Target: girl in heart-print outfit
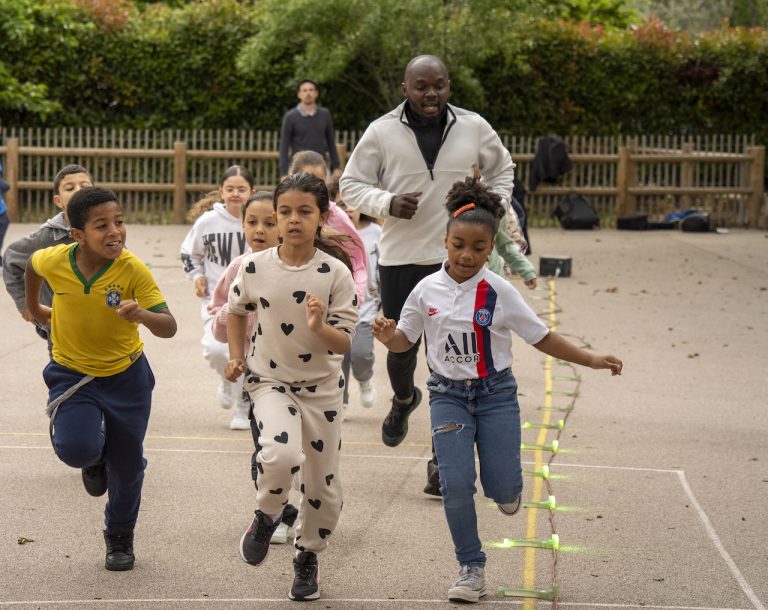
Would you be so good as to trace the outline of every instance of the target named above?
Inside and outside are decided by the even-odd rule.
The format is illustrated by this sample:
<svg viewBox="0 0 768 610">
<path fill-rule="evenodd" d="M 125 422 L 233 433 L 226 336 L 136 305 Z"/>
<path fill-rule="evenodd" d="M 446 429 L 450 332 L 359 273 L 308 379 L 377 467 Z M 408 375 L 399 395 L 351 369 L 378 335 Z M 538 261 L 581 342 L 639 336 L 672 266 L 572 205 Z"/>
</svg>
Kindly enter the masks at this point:
<svg viewBox="0 0 768 610">
<path fill-rule="evenodd" d="M 230 359 L 224 374 L 231 380 L 244 373 L 244 386 L 252 401 L 253 416 L 260 431 L 255 518 L 241 539 L 240 552 L 244 561 L 259 566 L 267 556 L 270 538 L 281 519 L 294 473 L 302 469 L 302 497 L 295 538 L 294 581 L 288 597 L 302 601 L 319 598 L 317 553 L 327 546 L 329 537 L 337 523 L 343 503 L 339 467 L 344 378 L 341 373 L 342 356 L 350 347 L 357 321 L 357 298 L 349 260 L 340 245 L 343 236 L 322 234 L 321 229 L 328 215 L 328 192 L 323 180 L 302 172 L 284 179 L 277 187 L 273 200 L 281 241 L 280 246 L 246 256 L 229 292 L 227 331 Z M 248 313 L 256 312 L 256 323 L 246 355 L 244 343 Z"/>
</svg>

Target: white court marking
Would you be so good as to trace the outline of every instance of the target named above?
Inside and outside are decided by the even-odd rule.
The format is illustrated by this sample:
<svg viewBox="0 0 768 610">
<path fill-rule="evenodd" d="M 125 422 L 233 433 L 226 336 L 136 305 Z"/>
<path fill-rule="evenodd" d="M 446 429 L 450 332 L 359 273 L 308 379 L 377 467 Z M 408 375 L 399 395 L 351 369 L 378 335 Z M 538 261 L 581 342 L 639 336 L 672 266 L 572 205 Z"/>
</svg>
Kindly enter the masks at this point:
<svg viewBox="0 0 768 610">
<path fill-rule="evenodd" d="M 759 599 L 722 543 L 708 516 L 699 503 L 688 483 L 683 470 L 582 464 L 552 463 L 551 468 L 563 467 L 605 469 L 641 472 L 651 472 L 675 474 L 684 491 L 696 511 L 709 538 L 746 596 L 753 605 L 754 610 L 767 610 Z M 650 606 L 561 602 L 560 606 L 622 608 L 657 608 L 665 610 L 745 610 L 747 609 L 712 608 L 681 606 Z M 192 453 L 205 454 L 209 453 L 230 454 L 245 454 L 250 455 L 252 451 L 191 449 L 182 449 L 144 448 L 147 452 L 170 453 Z M 426 457 L 408 456 L 342 453 L 345 457 L 398 460 L 416 460 L 423 461 Z M 52 450 L 51 446 L 3 445 L 0 449 Z M 173 602 L 193 601 L 203 603 L 213 602 L 220 603 L 227 601 L 261 601 L 271 603 L 276 600 L 209 600 L 182 600 L 167 599 L 160 601 Z M 348 603 L 356 601 L 398 603 L 409 600 L 340 600 L 333 601 Z M 55 600 L 56 603 L 90 603 L 92 600 Z M 0 605 L 15 604 L 53 603 L 55 602 L 0 602 Z M 132 603 L 152 602 L 157 600 L 114 600 Z M 425 603 L 444 603 L 444 600 L 410 600 Z M 486 603 L 499 603 L 508 604 L 517 602 L 494 601 Z M 97 600 L 106 603 L 114 603 L 110 600 Z M 534 464 L 530 461 L 523 461 L 522 464 Z"/>
</svg>

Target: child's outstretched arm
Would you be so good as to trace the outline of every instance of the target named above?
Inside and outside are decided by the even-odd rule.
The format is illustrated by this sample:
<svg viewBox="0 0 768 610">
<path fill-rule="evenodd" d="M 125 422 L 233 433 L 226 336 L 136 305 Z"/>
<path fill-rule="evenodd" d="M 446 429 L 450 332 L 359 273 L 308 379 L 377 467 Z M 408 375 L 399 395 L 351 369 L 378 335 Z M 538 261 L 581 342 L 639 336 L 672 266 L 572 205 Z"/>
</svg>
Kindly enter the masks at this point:
<svg viewBox="0 0 768 610">
<path fill-rule="evenodd" d="M 396 322 L 392 319 L 388 319 L 382 316 L 378 316 L 373 322 L 372 329 L 374 337 L 386 346 L 389 351 L 397 353 L 405 352 L 413 346 L 403 331 L 396 328 Z"/>
<path fill-rule="evenodd" d="M 40 293 L 44 280 L 34 269 L 31 262 L 31 257 L 27 262 L 24 276 L 25 290 L 25 306 L 30 315 L 34 320 L 43 325 L 50 325 L 51 312 L 51 308 L 43 305 L 39 301 Z"/>
<path fill-rule="evenodd" d="M 227 316 L 227 340 L 229 348 L 229 362 L 225 365 L 224 374 L 225 378 L 231 381 L 235 381 L 246 370 L 244 339 L 247 327 L 247 317 L 229 312 Z"/>
<path fill-rule="evenodd" d="M 576 346 L 561 336 L 554 332 L 550 331 L 543 339 L 534 345 L 535 348 L 553 357 L 570 362 L 595 369 L 610 369 L 613 375 L 620 375 L 622 371 L 623 365 L 622 361 L 614 356 L 610 355 L 601 355 L 593 354 Z"/>
</svg>

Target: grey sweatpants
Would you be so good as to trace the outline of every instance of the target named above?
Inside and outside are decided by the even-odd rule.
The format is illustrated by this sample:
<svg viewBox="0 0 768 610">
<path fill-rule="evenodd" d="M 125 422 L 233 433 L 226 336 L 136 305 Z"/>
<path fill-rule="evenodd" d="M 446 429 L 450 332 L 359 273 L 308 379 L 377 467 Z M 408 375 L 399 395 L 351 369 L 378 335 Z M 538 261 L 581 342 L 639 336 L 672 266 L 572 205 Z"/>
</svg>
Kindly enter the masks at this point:
<svg viewBox="0 0 768 610">
<path fill-rule="evenodd" d="M 260 432 L 259 440 L 261 448 L 257 455 L 257 508 L 268 515 L 279 515 L 288 501 L 293 474 L 301 469 L 302 475 L 300 514 L 296 526 L 295 547 L 299 550 L 319 552 L 327 547 L 329 537 L 338 522 L 342 505 L 342 490 L 339 467 L 341 444 L 342 404 L 342 388 L 346 385 L 342 376 L 334 375 L 316 384 L 297 386 L 262 379 L 257 384 L 245 383 L 253 403 L 253 415 Z"/>
<path fill-rule="evenodd" d="M 374 355 L 374 346 L 372 330 L 372 326 L 367 322 L 359 322 L 356 327 L 356 333 L 353 339 L 350 350 L 345 353 L 342 365 L 342 372 L 346 381 L 343 393 L 343 402 L 347 405 L 349 398 L 350 364 L 351 366 L 352 374 L 357 381 L 367 381 L 373 377 Z"/>
</svg>

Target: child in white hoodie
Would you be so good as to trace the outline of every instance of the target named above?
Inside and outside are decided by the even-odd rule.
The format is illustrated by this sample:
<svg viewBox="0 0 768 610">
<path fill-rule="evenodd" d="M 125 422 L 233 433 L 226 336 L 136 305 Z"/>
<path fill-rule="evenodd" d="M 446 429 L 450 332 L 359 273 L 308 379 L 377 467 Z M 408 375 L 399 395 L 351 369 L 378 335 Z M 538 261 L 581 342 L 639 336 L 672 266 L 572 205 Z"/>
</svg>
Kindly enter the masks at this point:
<svg viewBox="0 0 768 610">
<path fill-rule="evenodd" d="M 249 430 L 248 407 L 242 397 L 242 379 L 232 383 L 223 377 L 224 368 L 228 361 L 227 345 L 216 340 L 212 332 L 212 318 L 207 309 L 214 287 L 230 262 L 247 251 L 247 244 L 241 221 L 241 208 L 254 192 L 254 180 L 250 171 L 242 166 L 235 165 L 227 169 L 222 176 L 220 191 L 221 200 L 217 202 L 197 219 L 181 245 L 181 259 L 188 278 L 193 281 L 195 294 L 201 301 L 201 315 L 203 323 L 203 355 L 210 365 L 221 377 L 217 397 L 220 406 L 226 409 L 235 406 L 229 429 L 238 430 Z"/>
</svg>

